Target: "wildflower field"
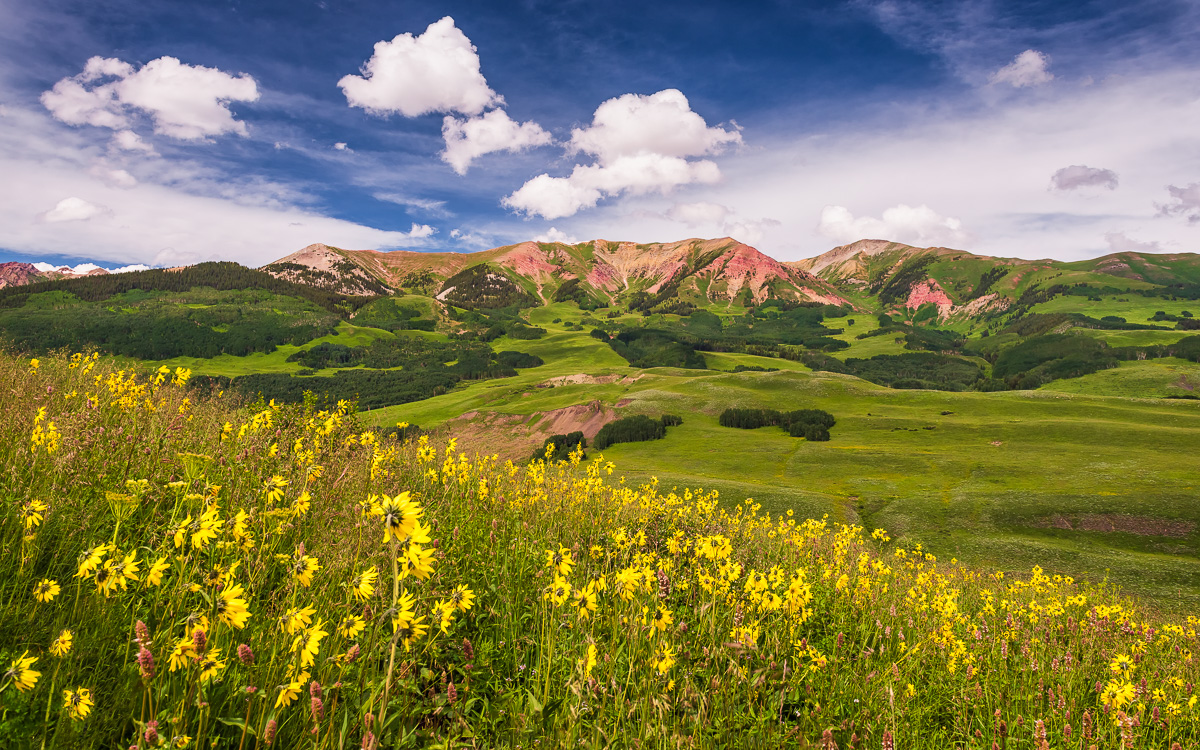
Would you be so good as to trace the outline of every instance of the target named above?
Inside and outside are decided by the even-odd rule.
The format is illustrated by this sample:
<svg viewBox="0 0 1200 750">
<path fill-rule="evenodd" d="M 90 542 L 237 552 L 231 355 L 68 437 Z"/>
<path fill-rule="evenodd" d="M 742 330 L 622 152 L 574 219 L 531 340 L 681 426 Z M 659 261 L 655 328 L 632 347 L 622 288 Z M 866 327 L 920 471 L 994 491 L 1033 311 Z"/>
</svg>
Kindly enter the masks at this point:
<svg viewBox="0 0 1200 750">
<path fill-rule="evenodd" d="M 1200 735 L 1195 617 L 1167 617 L 1037 567 L 1019 578 L 970 568 L 892 543 L 884 529 L 867 530 L 722 505 L 713 493 L 627 486 L 602 457 L 513 466 L 421 438 L 405 441 L 363 427 L 349 404 L 249 405 L 188 390 L 186 369 L 129 372 L 91 354 L 0 359 L 0 748 L 151 747 L 292 748 L 490 747 L 1194 748 Z"/>
</svg>

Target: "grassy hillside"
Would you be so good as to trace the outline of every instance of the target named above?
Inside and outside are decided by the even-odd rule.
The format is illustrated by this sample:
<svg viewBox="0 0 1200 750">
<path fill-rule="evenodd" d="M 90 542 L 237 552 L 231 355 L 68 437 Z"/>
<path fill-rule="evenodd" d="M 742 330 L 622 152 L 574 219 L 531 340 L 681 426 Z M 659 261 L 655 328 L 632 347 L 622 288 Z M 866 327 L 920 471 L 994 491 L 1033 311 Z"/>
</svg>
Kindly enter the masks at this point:
<svg viewBox="0 0 1200 750">
<path fill-rule="evenodd" d="M 1075 747 L 1190 747 L 1199 740 L 1195 618 L 1167 617 L 1038 566 L 1017 575 L 970 567 L 885 533 L 750 505 L 722 507 L 713 493 L 625 483 L 608 457 L 519 467 L 471 457 L 422 437 L 404 442 L 369 431 L 345 407 L 321 412 L 308 405 L 247 408 L 227 399 L 192 399 L 182 371 L 143 378 L 116 371 L 108 360 L 51 356 L 34 363 L 4 355 L 0 375 L 12 397 L 0 401 L 0 470 L 6 478 L 0 528 L 0 741 L 3 747 L 766 747 Z M 811 396 L 837 400 L 852 383 L 776 372 L 767 379 L 784 391 L 800 376 L 820 384 Z M 695 440 L 685 429 L 715 430 L 694 416 L 660 442 Z M 930 406 L 902 393 L 891 417 Z M 769 453 L 771 435 L 754 429 L 745 437 Z M 794 439 L 794 458 L 818 447 Z"/>
</svg>

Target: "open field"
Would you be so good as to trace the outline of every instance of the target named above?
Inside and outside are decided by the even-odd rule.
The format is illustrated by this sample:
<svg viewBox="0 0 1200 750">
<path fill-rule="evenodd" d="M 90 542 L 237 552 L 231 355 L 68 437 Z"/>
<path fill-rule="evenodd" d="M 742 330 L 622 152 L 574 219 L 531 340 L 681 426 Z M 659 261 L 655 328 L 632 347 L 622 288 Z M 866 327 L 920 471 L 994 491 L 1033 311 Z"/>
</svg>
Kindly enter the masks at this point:
<svg viewBox="0 0 1200 750">
<path fill-rule="evenodd" d="M 1107 576 L 1126 589 L 1170 606 L 1200 607 L 1200 480 L 1193 457 L 1200 453 L 1200 402 L 1086 395 L 1088 390 L 1119 386 L 1111 382 L 1089 385 L 1089 379 L 1115 378 L 1132 393 L 1152 388 L 1156 394 L 1183 371 L 1196 375 L 1200 366 L 1168 360 L 1126 363 L 1120 368 L 1054 384 L 1060 389 L 995 394 L 889 390 L 841 374 L 792 372 L 734 374 L 660 369 L 641 371 L 614 366 L 589 368 L 576 358 L 573 367 L 525 370 L 518 378 L 476 384 L 444 396 L 363 415 L 381 425 L 401 420 L 432 426 L 472 409 L 527 415 L 595 399 L 610 406 L 627 399 L 623 413 L 680 414 L 685 422 L 659 441 L 615 445 L 604 454 L 639 481 L 656 475 L 665 485 L 713 487 L 730 506 L 750 496 L 769 509 L 887 528 L 910 543 L 921 542 L 939 555 L 1018 570 L 1033 564 L 1098 580 Z M 771 427 L 747 432 L 718 427 L 715 416 L 730 406 L 826 409 L 839 419 L 829 443 L 806 443 Z M 565 372 L 644 374 L 633 384 L 585 385 L 540 389 L 530 386 Z M 542 341 L 511 343 L 559 348 L 550 336 Z"/>
</svg>

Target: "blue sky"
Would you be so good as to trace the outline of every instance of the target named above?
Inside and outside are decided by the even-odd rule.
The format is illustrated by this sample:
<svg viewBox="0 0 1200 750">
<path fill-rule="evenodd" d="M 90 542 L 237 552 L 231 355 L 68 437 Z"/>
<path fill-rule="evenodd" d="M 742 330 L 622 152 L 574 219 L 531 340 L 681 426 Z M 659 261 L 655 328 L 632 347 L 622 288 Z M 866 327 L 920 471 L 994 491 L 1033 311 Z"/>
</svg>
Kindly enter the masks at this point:
<svg viewBox="0 0 1200 750">
<path fill-rule="evenodd" d="M 783 260 L 795 260 L 862 237 L 956 247 L 993 255 L 1079 259 L 1116 251 L 1191 252 L 1200 233 L 1200 10 L 1185 1 L 1048 3 L 863 1 L 846 3 L 442 2 L 23 2 L 0 0 L 0 216 L 0 260 L 170 265 L 222 258 L 257 266 L 316 241 L 351 248 L 471 251 L 531 239 L 664 241 L 731 235 Z"/>
</svg>

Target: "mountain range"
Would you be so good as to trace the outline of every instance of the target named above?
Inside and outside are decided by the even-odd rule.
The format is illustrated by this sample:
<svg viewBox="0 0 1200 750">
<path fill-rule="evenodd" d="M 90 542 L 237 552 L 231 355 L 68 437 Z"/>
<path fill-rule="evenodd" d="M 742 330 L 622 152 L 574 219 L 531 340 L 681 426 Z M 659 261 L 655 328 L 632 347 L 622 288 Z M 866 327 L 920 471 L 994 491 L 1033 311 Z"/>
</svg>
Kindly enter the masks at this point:
<svg viewBox="0 0 1200 750">
<path fill-rule="evenodd" d="M 317 243 L 260 267 L 276 278 L 355 298 L 411 292 L 454 303 L 464 302 L 464 294 L 484 295 L 475 301 L 522 299 L 525 305 L 573 300 L 583 305 L 606 306 L 620 299 L 644 310 L 670 311 L 672 305 L 756 305 L 768 299 L 852 306 L 857 309 L 931 310 L 937 319 L 967 318 L 1005 310 L 1040 290 L 1082 287 L 1113 292 L 1161 287 L 1192 288 L 1200 284 L 1200 255 L 1189 253 L 1159 254 L 1124 252 L 1078 262 L 989 257 L 947 247 L 919 247 L 883 240 L 859 240 L 805 260 L 781 262 L 744 243 L 728 237 L 642 244 L 599 239 L 577 244 L 526 242 L 473 253 L 349 250 Z M 0 264 L 0 288 L 111 273 L 91 264 L 74 267 L 12 262 Z"/>
</svg>

